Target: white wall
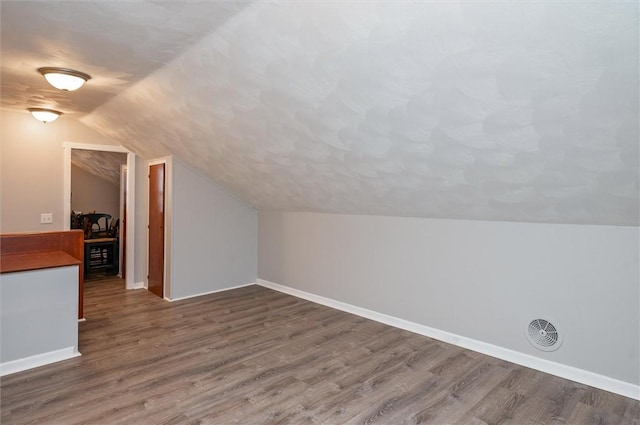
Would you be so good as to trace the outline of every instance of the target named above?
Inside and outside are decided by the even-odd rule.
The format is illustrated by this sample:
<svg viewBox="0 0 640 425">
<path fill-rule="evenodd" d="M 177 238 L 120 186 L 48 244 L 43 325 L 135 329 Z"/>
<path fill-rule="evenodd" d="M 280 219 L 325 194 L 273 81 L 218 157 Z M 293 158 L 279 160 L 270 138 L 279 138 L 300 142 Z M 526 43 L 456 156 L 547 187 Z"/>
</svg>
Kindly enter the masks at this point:
<svg viewBox="0 0 640 425">
<path fill-rule="evenodd" d="M 114 220 L 120 217 L 120 187 L 111 182 L 86 171 L 72 164 L 71 169 L 71 191 L 72 195 L 71 204 L 72 211 L 81 211 L 85 213 L 92 211 L 99 213 L 106 213 L 111 215 Z"/>
<path fill-rule="evenodd" d="M 638 228 L 601 226 L 541 224 L 275 212 L 259 212 L 259 278 L 466 337 L 485 342 L 636 385 L 640 383 L 639 357 L 640 317 Z M 545 353 L 532 347 L 524 337 L 524 327 L 529 318 L 547 316 L 556 320 L 564 336 L 564 343 L 558 351 Z"/>
<path fill-rule="evenodd" d="M 257 211 L 218 187 L 214 182 L 189 168 L 174 158 L 172 165 L 172 207 L 171 287 L 169 297 L 173 299 L 191 296 L 255 282 L 257 275 Z"/>
<path fill-rule="evenodd" d="M 0 279 L 0 338 L 0 374 L 10 373 L 75 356 L 78 349 L 78 282 L 79 266 L 69 266 L 1 274 Z"/>
<path fill-rule="evenodd" d="M 0 142 L 0 229 L 1 233 L 52 231 L 64 229 L 64 223 L 70 219 L 64 216 L 64 142 L 106 145 L 116 145 L 111 140 L 97 133 L 72 117 L 64 115 L 52 123 L 44 124 L 35 120 L 27 111 L 21 112 L 2 110 L 0 114 L 1 137 Z M 135 238 L 135 253 L 141 257 L 135 257 L 134 274 L 135 282 L 142 283 L 146 272 L 146 190 L 145 186 L 147 181 L 145 161 L 136 156 L 136 188 L 135 235 L 128 235 Z M 40 224 L 40 213 L 53 212 L 53 224 Z"/>
<path fill-rule="evenodd" d="M 69 220 L 63 213 L 63 142 L 71 142 L 97 144 L 113 144 L 112 142 L 72 118 L 64 115 L 52 123 L 44 124 L 34 119 L 27 111 L 21 112 L 2 110 L 0 114 L 1 139 L 0 172 L 1 187 L 0 202 L 0 229 L 3 233 L 33 231 L 44 231 L 63 230 L 65 220 Z M 40 213 L 53 213 L 53 224 L 40 224 Z"/>
</svg>

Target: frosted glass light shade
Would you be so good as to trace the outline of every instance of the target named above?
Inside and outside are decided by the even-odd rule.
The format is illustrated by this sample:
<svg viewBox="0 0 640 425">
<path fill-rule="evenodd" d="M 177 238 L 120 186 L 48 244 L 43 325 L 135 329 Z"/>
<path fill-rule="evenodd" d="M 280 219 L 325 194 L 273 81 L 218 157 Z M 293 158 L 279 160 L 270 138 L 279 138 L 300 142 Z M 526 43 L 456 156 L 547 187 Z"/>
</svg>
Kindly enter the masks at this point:
<svg viewBox="0 0 640 425">
<path fill-rule="evenodd" d="M 28 108 L 29 112 L 31 113 L 34 118 L 46 124 L 46 123 L 54 121 L 63 113 L 53 110 L 41 108 Z"/>
<path fill-rule="evenodd" d="M 52 86 L 58 89 L 66 91 L 73 91 L 79 89 L 85 82 L 91 78 L 89 75 L 81 72 L 65 68 L 46 67 L 37 69 Z"/>
</svg>

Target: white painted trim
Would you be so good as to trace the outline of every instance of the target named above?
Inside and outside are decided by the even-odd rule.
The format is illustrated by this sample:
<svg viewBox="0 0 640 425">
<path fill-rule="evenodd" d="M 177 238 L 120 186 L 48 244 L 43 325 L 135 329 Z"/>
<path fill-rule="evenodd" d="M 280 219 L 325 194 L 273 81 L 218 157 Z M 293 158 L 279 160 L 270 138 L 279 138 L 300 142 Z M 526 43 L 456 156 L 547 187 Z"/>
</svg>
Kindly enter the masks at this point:
<svg viewBox="0 0 640 425">
<path fill-rule="evenodd" d="M 87 320 L 85 319 L 87 318 L 83 317 L 79 319 L 78 318 L 78 322 L 84 322 Z"/>
<path fill-rule="evenodd" d="M 88 144 L 72 142 L 63 142 L 63 209 L 64 213 L 63 222 L 63 230 L 70 230 L 70 224 L 69 219 L 71 212 L 71 149 L 94 150 L 127 153 L 127 202 L 128 206 L 126 219 L 127 225 L 127 251 L 126 268 L 131 271 L 126 278 L 126 289 L 132 289 L 134 285 L 135 243 L 135 154 L 127 149 L 119 145 L 104 145 Z"/>
<path fill-rule="evenodd" d="M 509 349 L 437 329 L 335 300 L 261 279 L 257 279 L 257 284 L 261 286 L 313 302 L 363 317 L 398 328 L 494 357 L 577 382 L 635 399 L 640 401 L 640 386 L 581 369 L 543 359 Z"/>
<path fill-rule="evenodd" d="M 132 288 L 130 289 L 144 289 L 146 288 L 144 280 L 140 282 L 135 282 Z"/>
<path fill-rule="evenodd" d="M 119 228 L 120 233 L 125 226 L 123 222 L 127 220 L 124 217 L 125 212 L 124 208 L 126 199 L 125 200 L 127 181 L 128 169 L 126 164 L 121 164 L 120 167 L 119 195 L 119 217 L 121 217 Z M 119 260 L 119 264 L 118 277 L 122 278 L 123 260 L 124 246 L 120 242 L 118 251 Z M 126 267 L 126 263 L 124 266 Z"/>
<path fill-rule="evenodd" d="M 126 239 L 127 243 L 126 267 L 126 282 L 125 284 L 127 289 L 133 289 L 135 285 L 134 281 L 135 275 L 135 242 L 136 238 L 135 225 L 135 221 L 136 179 L 135 165 L 136 159 L 135 155 L 130 153 L 127 157 L 127 211 L 125 219 L 126 221 Z"/>
<path fill-rule="evenodd" d="M 165 300 L 172 302 L 201 296 L 222 292 L 254 285 L 257 283 L 249 283 L 226 288 L 210 291 L 196 294 L 183 297 L 175 298 L 172 299 L 165 297 Z"/>
<path fill-rule="evenodd" d="M 62 349 L 48 352 L 24 358 L 2 363 L 0 365 L 0 376 L 3 376 L 15 373 L 34 368 L 80 356 L 81 354 L 76 349 L 76 347 L 68 347 Z"/>
<path fill-rule="evenodd" d="M 170 156 L 164 156 L 166 157 L 162 157 L 148 160 L 147 163 L 148 166 L 162 164 L 167 164 L 173 158 Z"/>
<path fill-rule="evenodd" d="M 163 294 L 167 297 L 171 297 L 172 285 L 173 278 L 172 269 L 173 223 L 173 156 L 167 158 L 165 165 L 165 236 L 164 240 L 165 244 L 165 262 L 164 287 Z"/>
<path fill-rule="evenodd" d="M 109 145 L 91 144 L 72 142 L 64 142 L 62 146 L 72 149 L 95 150 L 102 151 L 115 152 L 128 153 L 132 153 L 128 149 L 120 145 Z"/>
</svg>

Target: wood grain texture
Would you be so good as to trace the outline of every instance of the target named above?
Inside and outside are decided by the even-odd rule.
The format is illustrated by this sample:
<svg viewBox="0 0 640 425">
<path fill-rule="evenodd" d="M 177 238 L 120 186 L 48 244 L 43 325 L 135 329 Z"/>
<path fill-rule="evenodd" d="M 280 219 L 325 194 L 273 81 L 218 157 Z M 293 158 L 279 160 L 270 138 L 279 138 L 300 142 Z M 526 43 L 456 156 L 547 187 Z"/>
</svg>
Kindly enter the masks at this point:
<svg viewBox="0 0 640 425">
<path fill-rule="evenodd" d="M 60 231 L 4 234 L 0 235 L 0 248 L 1 252 L 0 265 L 0 273 L 31 270 L 75 264 L 79 264 L 78 293 L 78 319 L 84 318 L 83 305 L 84 265 L 84 234 L 82 230 L 71 230 L 69 231 Z M 67 254 L 76 259 L 79 263 L 69 259 L 64 255 L 59 254 Z"/>
<path fill-rule="evenodd" d="M 165 164 L 156 164 L 149 166 L 149 181 L 148 232 L 148 274 L 147 279 L 149 291 L 162 298 L 164 297 L 164 276 L 165 268 L 164 259 L 165 253 L 164 248 L 165 232 L 164 228 L 165 220 Z"/>
<path fill-rule="evenodd" d="M 0 235 L 0 244 L 3 254 L 18 254 L 38 252 L 55 251 L 61 250 L 66 252 L 75 257 L 74 252 L 81 256 L 82 246 L 77 247 L 78 241 L 83 239 L 81 230 L 71 230 L 69 231 L 31 232 L 4 234 Z"/>
<path fill-rule="evenodd" d="M 640 402 L 546 374 L 273 291 L 255 286 L 169 303 L 144 290 L 125 291 L 122 279 L 86 282 L 86 322 L 80 323 L 80 345 L 81 357 L 2 378 L 1 387 L 2 424 L 436 424 L 639 424 Z"/>
<path fill-rule="evenodd" d="M 47 252 L 38 252 L 30 254 L 26 254 L 4 255 L 0 256 L 0 273 L 9 273 L 23 271 L 37 270 L 49 268 L 61 267 L 81 264 L 79 260 L 62 251 L 49 251 Z"/>
</svg>

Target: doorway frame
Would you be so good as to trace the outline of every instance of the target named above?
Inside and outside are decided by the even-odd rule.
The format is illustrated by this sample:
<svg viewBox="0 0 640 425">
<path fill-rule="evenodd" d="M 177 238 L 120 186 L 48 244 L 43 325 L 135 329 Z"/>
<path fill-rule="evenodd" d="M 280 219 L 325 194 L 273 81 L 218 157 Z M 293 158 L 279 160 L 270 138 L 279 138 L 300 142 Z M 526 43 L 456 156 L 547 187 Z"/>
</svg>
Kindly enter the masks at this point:
<svg viewBox="0 0 640 425">
<path fill-rule="evenodd" d="M 128 221 L 125 216 L 126 210 L 126 201 L 127 187 L 128 169 L 126 164 L 120 164 L 120 177 L 119 186 L 120 190 L 119 197 L 119 217 L 125 217 L 124 223 L 122 223 L 122 227 L 119 228 L 124 230 L 125 240 L 127 240 L 128 234 L 127 225 L 126 227 Z M 126 269 L 126 264 L 123 263 L 123 254 L 127 253 L 123 244 L 119 244 L 119 264 L 121 264 L 121 269 L 118 275 L 122 278 L 123 273 L 125 278 L 127 277 Z"/>
<path fill-rule="evenodd" d="M 127 179 L 126 183 L 127 193 L 127 211 L 125 219 L 127 232 L 126 243 L 127 254 L 126 263 L 126 289 L 134 289 L 137 287 L 134 280 L 135 248 L 135 154 L 122 146 L 118 145 L 102 145 L 71 142 L 63 142 L 64 153 L 63 200 L 63 208 L 65 220 L 63 220 L 63 230 L 70 230 L 70 222 L 68 218 L 71 216 L 71 149 L 75 149 L 127 153 Z"/>
</svg>

